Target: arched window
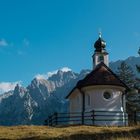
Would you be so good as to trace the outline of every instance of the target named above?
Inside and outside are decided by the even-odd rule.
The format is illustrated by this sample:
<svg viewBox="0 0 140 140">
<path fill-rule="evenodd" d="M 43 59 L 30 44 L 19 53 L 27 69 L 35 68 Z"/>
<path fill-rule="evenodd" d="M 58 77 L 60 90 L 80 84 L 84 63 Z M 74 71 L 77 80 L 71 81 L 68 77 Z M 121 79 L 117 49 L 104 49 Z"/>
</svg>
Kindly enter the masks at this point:
<svg viewBox="0 0 140 140">
<path fill-rule="evenodd" d="M 87 95 L 87 97 L 88 101 L 87 99 L 88 102 L 87 102 L 90 107 L 90 95 Z"/>
<path fill-rule="evenodd" d="M 88 93 L 86 96 L 86 102 L 87 106 L 90 106 L 91 102 L 90 95 Z"/>
<path fill-rule="evenodd" d="M 80 101 L 80 99 L 79 94 L 76 99 L 78 99 L 76 101 L 78 105 Z"/>
</svg>

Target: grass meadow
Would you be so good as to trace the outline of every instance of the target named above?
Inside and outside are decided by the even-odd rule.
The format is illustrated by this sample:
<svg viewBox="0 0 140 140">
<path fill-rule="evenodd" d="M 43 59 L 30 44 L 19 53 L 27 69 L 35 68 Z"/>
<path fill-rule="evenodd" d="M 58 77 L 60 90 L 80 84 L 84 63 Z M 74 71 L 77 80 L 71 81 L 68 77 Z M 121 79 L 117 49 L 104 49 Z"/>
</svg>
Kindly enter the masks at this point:
<svg viewBox="0 0 140 140">
<path fill-rule="evenodd" d="M 104 127 L 86 126 L 74 126 L 58 127 L 40 126 L 19 126 L 5 127 L 1 126 L 0 129 L 0 139 L 5 140 L 11 139 L 14 140 L 20 139 L 25 140 L 49 140 L 140 140 L 140 126 L 122 127 Z"/>
</svg>

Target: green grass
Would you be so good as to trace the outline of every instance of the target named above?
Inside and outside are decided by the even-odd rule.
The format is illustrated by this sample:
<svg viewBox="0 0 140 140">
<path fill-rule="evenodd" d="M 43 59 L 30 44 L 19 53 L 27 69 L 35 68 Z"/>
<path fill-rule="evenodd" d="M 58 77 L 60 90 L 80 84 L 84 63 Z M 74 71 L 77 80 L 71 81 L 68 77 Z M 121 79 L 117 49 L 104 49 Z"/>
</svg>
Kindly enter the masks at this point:
<svg viewBox="0 0 140 140">
<path fill-rule="evenodd" d="M 126 127 L 104 127 L 86 126 L 77 126 L 61 127 L 57 127 L 39 126 L 23 126 L 5 127 L 1 126 L 0 129 L 0 139 L 11 139 L 15 140 L 18 139 L 27 140 L 25 139 L 32 140 L 36 140 L 40 139 L 49 140 L 140 140 L 140 126 Z"/>
</svg>

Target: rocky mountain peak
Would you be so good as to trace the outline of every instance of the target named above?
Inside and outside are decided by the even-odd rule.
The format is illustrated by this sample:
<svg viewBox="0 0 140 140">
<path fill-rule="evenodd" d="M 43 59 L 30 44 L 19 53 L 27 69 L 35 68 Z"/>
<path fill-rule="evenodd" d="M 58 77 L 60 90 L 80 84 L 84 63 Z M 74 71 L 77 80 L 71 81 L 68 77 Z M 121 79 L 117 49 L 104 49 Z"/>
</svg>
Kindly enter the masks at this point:
<svg viewBox="0 0 140 140">
<path fill-rule="evenodd" d="M 25 89 L 27 88 L 21 87 L 18 83 L 15 87 L 14 92 L 15 95 L 19 95 L 19 96 L 23 97 L 27 90 Z"/>
<path fill-rule="evenodd" d="M 47 82 L 47 80 L 38 78 L 34 78 L 31 82 L 30 86 L 33 88 L 38 87 L 42 84 L 43 85 L 45 85 Z"/>
</svg>

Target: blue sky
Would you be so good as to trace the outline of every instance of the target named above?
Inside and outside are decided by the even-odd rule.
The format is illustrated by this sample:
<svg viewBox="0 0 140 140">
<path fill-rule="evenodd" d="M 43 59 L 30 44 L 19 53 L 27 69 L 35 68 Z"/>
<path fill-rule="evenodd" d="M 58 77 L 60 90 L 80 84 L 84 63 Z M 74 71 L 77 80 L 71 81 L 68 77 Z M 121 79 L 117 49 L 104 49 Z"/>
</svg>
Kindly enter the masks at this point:
<svg viewBox="0 0 140 140">
<path fill-rule="evenodd" d="M 115 61 L 119 59 L 124 59 L 130 56 L 137 56 L 137 51 L 140 45 L 140 0 L 0 0 L 0 62 L 1 66 L 0 71 L 0 82 L 13 82 L 22 81 L 25 86 L 32 80 L 35 75 L 58 69 L 64 67 L 69 67 L 74 71 L 78 72 L 82 69 L 92 69 L 92 61 L 91 57 L 94 51 L 93 47 L 94 43 L 98 38 L 98 31 L 101 30 L 103 35 L 102 35 L 107 44 L 107 49 L 110 54 L 110 61 Z"/>
</svg>

